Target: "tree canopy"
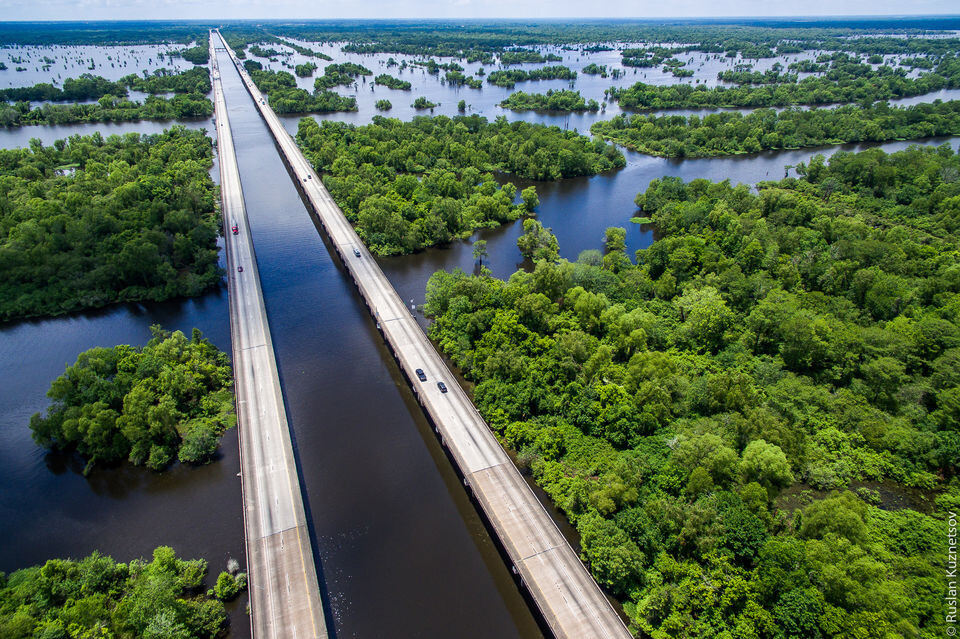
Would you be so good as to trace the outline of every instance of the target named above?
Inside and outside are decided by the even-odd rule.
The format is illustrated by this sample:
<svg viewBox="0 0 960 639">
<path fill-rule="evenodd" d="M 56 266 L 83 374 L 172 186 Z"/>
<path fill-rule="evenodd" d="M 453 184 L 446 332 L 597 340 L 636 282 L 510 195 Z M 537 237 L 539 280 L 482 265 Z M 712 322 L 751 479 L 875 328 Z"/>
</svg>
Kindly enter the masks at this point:
<svg viewBox="0 0 960 639">
<path fill-rule="evenodd" d="M 356 100 L 351 97 L 344 97 L 332 91 L 327 90 L 318 84 L 313 93 L 297 88 L 295 76 L 284 71 L 265 70 L 257 63 L 248 60 L 244 65 L 257 87 L 268 96 L 270 106 L 276 113 L 296 113 L 346 111 L 357 111 Z M 354 78 L 345 75 L 351 85 Z M 322 76 L 316 80 L 319 84 L 321 78 L 329 76 Z"/>
<path fill-rule="evenodd" d="M 108 348 L 97 347 L 80 354 L 76 362 L 52 383 L 48 396 L 53 402 L 46 415 L 35 414 L 30 423 L 34 440 L 44 448 L 75 450 L 88 461 L 87 471 L 98 462 L 113 462 L 126 459 L 135 465 L 145 465 L 153 470 L 163 470 L 175 459 L 185 463 L 207 463 L 213 458 L 222 433 L 235 424 L 231 369 L 227 356 L 216 348 L 195 329 L 189 340 L 179 331 L 171 333 L 153 325 L 153 338 L 142 348 L 125 345 Z"/>
<path fill-rule="evenodd" d="M 227 616 L 223 604 L 203 593 L 203 585 L 208 563 L 203 559 L 187 560 L 178 558 L 172 548 L 162 546 L 155 549 L 151 561 L 137 559 L 125 564 L 96 552 L 80 560 L 52 559 L 42 565 L 19 570 L 7 576 L 0 573 L 0 635 L 11 639 L 77 637 L 141 637 L 145 639 L 213 639 L 220 636 L 226 628 Z"/>
<path fill-rule="evenodd" d="M 503 117 L 491 122 L 480 116 L 418 117 L 408 122 L 376 116 L 370 125 L 360 127 L 328 121 L 320 123 L 311 118 L 301 120 L 296 139 L 315 168 L 324 175 L 324 184 L 372 251 L 382 254 L 399 254 L 469 236 L 475 229 L 496 226 L 516 219 L 537 206 L 536 192 L 524 190 L 523 203 L 515 204 L 516 187 L 511 183 L 500 186 L 491 174 L 495 171 L 530 179 L 554 179 L 593 174 L 625 165 L 624 155 L 608 144 L 553 127 L 518 122 L 508 123 Z"/>
<path fill-rule="evenodd" d="M 960 134 L 960 101 L 938 102 L 897 108 L 882 102 L 866 107 L 848 105 L 832 109 L 805 110 L 797 107 L 777 112 L 773 109 L 758 109 L 748 113 L 725 112 L 699 116 L 670 116 L 618 115 L 611 119 L 595 123 L 591 128 L 591 132 L 640 152 L 666 157 L 704 157 L 756 152 L 769 149 L 794 148 L 856 142 L 874 142 L 898 139 L 918 139 L 929 137 Z"/>
<path fill-rule="evenodd" d="M 666 178 L 654 180 L 636 201 L 657 227 L 657 240 L 629 260 L 622 229 L 607 230 L 605 254 L 587 250 L 573 263 L 546 249 L 532 271 L 519 271 L 507 280 L 438 271 L 428 281 L 425 310 L 435 318 L 429 334 L 474 385 L 474 400 L 487 421 L 581 533 L 582 555 L 600 584 L 623 602 L 634 631 L 643 636 L 846 637 L 935 636 L 945 632 L 943 518 L 960 503 L 960 409 L 960 283 L 955 235 L 960 224 L 960 158 L 947 145 L 888 154 L 877 150 L 815 158 L 793 178 L 757 187 Z M 551 237 L 531 222 L 518 245 L 533 256 Z M 878 485 L 901 498 L 887 502 L 869 487 Z"/>
<path fill-rule="evenodd" d="M 157 300 L 196 295 L 221 280 L 216 241 L 219 224 L 214 208 L 214 187 L 209 172 L 212 162 L 211 140 L 202 132 L 177 126 L 151 137 L 132 133 L 121 136 L 75 136 L 47 147 L 34 140 L 30 148 L 0 151 L 0 319 L 56 314 L 97 307 L 120 301 Z"/>
</svg>

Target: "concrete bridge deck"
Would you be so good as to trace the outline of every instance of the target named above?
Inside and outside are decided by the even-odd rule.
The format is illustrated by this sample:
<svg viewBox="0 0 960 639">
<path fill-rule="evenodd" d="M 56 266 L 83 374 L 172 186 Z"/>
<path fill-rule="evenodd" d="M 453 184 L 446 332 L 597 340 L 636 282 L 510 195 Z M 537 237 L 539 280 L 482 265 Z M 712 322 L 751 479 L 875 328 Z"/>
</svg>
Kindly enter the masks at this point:
<svg viewBox="0 0 960 639">
<path fill-rule="evenodd" d="M 423 407 L 428 414 L 509 557 L 511 564 L 555 637 L 565 639 L 630 638 L 629 631 L 507 455 L 435 349 L 323 185 L 313 169 L 233 53 L 226 48 L 276 142 L 280 152 L 372 314 Z M 426 373 L 427 381 L 421 384 L 414 373 L 418 367 Z M 436 382 L 444 380 L 450 392 L 440 393 Z"/>
<path fill-rule="evenodd" d="M 238 168 L 217 61 L 220 38 L 210 35 L 210 67 L 213 87 L 228 275 L 234 377 L 237 405 L 252 634 L 255 639 L 315 639 L 327 637 L 317 575 L 278 374 L 242 192 Z M 235 224 L 240 232 L 235 235 L 230 231 Z"/>
</svg>

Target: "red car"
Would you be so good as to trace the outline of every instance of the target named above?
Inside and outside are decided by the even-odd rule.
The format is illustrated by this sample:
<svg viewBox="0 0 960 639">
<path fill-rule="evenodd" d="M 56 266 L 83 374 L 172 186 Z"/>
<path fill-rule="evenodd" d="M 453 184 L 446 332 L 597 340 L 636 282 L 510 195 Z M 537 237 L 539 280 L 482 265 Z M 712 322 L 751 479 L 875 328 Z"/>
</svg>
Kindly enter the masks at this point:
<svg viewBox="0 0 960 639">
<path fill-rule="evenodd" d="M 232 227 L 232 232 L 234 235 L 238 235 L 239 231 L 237 224 Z"/>
</svg>

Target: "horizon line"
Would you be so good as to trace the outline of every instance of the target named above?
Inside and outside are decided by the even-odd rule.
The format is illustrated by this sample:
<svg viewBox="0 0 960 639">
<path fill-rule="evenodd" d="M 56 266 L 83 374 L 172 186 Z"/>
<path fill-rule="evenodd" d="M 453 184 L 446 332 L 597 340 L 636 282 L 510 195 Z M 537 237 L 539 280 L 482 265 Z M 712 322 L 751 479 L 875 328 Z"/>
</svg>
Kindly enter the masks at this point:
<svg viewBox="0 0 960 639">
<path fill-rule="evenodd" d="M 215 22 L 226 23 L 249 22 L 287 22 L 291 21 L 340 22 L 353 21 L 362 22 L 491 22 L 532 21 L 553 22 L 564 21 L 587 22 L 622 20 L 650 22 L 667 21 L 729 20 L 811 20 L 815 19 L 842 20 L 865 18 L 870 19 L 929 18 L 953 18 L 960 19 L 960 13 L 941 13 L 917 14 L 901 13 L 899 14 L 831 14 L 809 15 L 713 15 L 650 17 L 633 16 L 629 17 L 617 16 L 589 17 L 581 16 L 559 17 L 491 17 L 487 18 L 467 17 L 431 18 L 423 17 L 401 18 L 380 18 L 358 17 L 328 18 L 295 17 L 283 18 L 236 18 L 224 19 L 212 17 L 208 18 L 124 18 L 102 19 L 50 19 L 36 18 L 5 20 L 0 20 L 0 24 L 44 23 L 48 24 L 63 23 L 87 24 L 92 23 L 133 23 L 156 22 L 196 23 Z"/>
</svg>

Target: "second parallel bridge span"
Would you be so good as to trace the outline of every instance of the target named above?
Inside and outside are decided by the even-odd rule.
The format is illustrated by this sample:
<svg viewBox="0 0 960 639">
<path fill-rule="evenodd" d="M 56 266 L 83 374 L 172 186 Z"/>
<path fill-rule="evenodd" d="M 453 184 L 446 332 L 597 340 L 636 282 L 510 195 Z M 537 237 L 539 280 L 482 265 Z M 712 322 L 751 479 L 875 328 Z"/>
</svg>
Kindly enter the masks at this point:
<svg viewBox="0 0 960 639">
<path fill-rule="evenodd" d="M 422 368 L 431 382 L 424 384 L 414 383 L 414 392 L 432 420 L 465 479 L 553 635 L 559 639 L 631 638 L 629 631 L 507 455 L 420 327 L 319 179 L 313 169 L 224 40 L 226 48 L 287 163 L 383 333 L 408 379 L 416 380 L 415 369 Z M 450 391 L 443 395 L 434 383 L 438 380 L 446 380 Z"/>
</svg>

